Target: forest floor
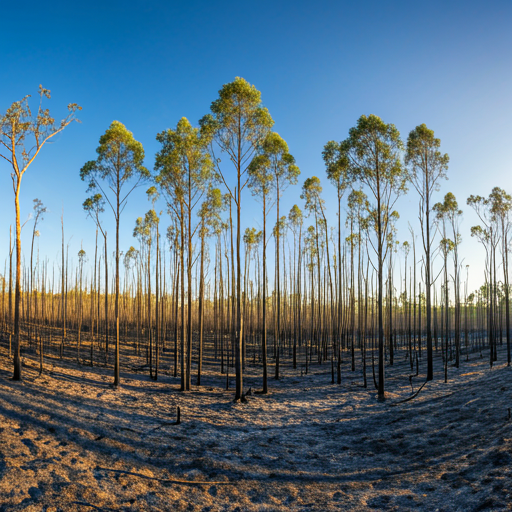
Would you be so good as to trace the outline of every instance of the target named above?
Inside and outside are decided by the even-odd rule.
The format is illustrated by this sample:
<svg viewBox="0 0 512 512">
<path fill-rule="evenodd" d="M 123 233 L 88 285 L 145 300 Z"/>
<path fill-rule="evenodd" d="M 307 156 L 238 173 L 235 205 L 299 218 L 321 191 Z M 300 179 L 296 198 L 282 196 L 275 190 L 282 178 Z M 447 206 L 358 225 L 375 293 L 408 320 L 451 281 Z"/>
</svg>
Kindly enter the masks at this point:
<svg viewBox="0 0 512 512">
<path fill-rule="evenodd" d="M 225 390 L 226 377 L 210 361 L 205 364 L 202 386 L 180 394 L 179 379 L 162 370 L 156 383 L 146 373 L 121 372 L 122 387 L 112 389 L 112 367 L 87 366 L 51 355 L 45 358 L 45 371 L 40 377 L 36 352 L 25 351 L 22 382 L 11 381 L 12 367 L 4 342 L 0 347 L 0 511 L 9 511 L 255 511 L 413 510 L 444 511 L 512 510 L 512 368 L 506 367 L 505 348 L 500 348 L 497 363 L 489 370 L 488 351 L 464 357 L 459 368 L 449 367 L 449 383 L 444 384 L 441 355 L 436 353 L 434 381 L 427 383 L 415 399 L 400 403 L 411 395 L 410 368 L 401 351 L 395 356 L 395 365 L 386 367 L 387 400 L 378 402 L 369 367 L 367 390 L 362 385 L 361 371 L 351 372 L 346 360 L 343 366 L 342 385 L 332 385 L 330 364 L 314 365 L 307 375 L 284 364 L 280 381 L 269 379 L 269 395 L 251 394 L 245 403 L 233 403 L 234 389 Z M 260 369 L 246 368 L 244 388 L 261 388 Z M 420 360 L 420 374 L 411 381 L 415 392 L 424 382 L 426 359 Z M 178 404 L 181 410 L 181 425 L 174 424 Z M 124 355 L 122 369 L 127 371 L 130 361 Z M 143 360 L 133 358 L 133 367 Z"/>
</svg>

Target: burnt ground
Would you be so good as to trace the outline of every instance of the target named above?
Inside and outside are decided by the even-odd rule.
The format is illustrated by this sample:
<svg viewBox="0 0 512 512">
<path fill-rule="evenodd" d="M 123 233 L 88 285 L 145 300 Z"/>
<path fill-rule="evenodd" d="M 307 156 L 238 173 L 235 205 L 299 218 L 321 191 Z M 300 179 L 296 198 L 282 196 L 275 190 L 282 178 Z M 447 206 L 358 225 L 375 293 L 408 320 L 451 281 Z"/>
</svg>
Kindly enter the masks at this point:
<svg viewBox="0 0 512 512">
<path fill-rule="evenodd" d="M 271 392 L 265 396 L 252 393 L 245 403 L 233 403 L 234 389 L 225 390 L 225 378 L 211 360 L 206 360 L 202 385 L 187 393 L 179 392 L 179 378 L 174 378 L 165 359 L 157 382 L 150 380 L 142 358 L 123 353 L 122 366 L 123 370 L 121 388 L 112 389 L 112 367 L 79 365 L 71 358 L 60 360 L 54 352 L 46 356 L 44 373 L 40 377 L 36 350 L 25 349 L 22 383 L 11 381 L 12 369 L 5 342 L 0 348 L 0 511 L 165 511 L 394 510 L 445 511 L 512 510 L 512 369 L 506 366 L 504 348 L 500 348 L 498 362 L 491 371 L 486 352 L 464 357 L 459 369 L 449 367 L 449 383 L 444 384 L 441 356 L 436 354 L 434 382 L 428 382 L 414 399 L 400 403 L 411 395 L 409 363 L 400 350 L 392 367 L 386 366 L 387 401 L 378 402 L 369 369 L 368 389 L 363 388 L 361 371 L 351 372 L 348 363 L 343 364 L 342 385 L 331 385 L 330 364 L 314 365 L 308 374 L 284 364 L 280 381 L 269 380 Z M 260 369 L 246 368 L 244 387 L 255 390 L 261 386 Z M 420 361 L 420 374 L 411 381 L 414 392 L 423 384 L 427 361 Z M 181 410 L 182 424 L 174 425 L 177 405 Z"/>
</svg>

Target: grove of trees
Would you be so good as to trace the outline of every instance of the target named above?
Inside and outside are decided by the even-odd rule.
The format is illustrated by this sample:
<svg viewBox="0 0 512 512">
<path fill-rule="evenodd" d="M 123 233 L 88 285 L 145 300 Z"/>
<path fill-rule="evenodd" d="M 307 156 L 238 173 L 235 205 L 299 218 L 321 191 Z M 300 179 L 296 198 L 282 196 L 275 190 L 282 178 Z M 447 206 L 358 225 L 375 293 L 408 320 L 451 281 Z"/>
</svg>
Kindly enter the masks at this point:
<svg viewBox="0 0 512 512">
<path fill-rule="evenodd" d="M 458 368 L 471 352 L 488 351 L 490 367 L 498 360 L 497 345 L 507 343 L 507 365 L 511 363 L 509 265 L 512 196 L 496 186 L 487 198 L 472 194 L 466 201 L 481 223 L 463 231 L 461 201 L 452 193 L 440 194 L 441 180 L 447 178 L 449 160 L 433 130 L 422 123 L 411 130 L 405 142 L 396 127 L 373 115 L 362 115 L 347 134 L 325 143 L 322 154 L 326 175 L 301 179 L 301 171 L 286 141 L 274 129 L 274 122 L 256 87 L 239 77 L 221 88 L 208 113 L 195 126 L 183 116 L 174 127 L 155 133 L 159 146 L 153 169 L 146 168 L 144 147 L 126 126 L 115 120 L 100 138 L 95 157 L 75 171 L 85 183 L 83 209 L 96 233 L 95 248 L 80 248 L 76 268 L 70 268 L 62 215 L 62 247 L 58 262 L 34 256 L 34 247 L 45 212 L 44 198 L 33 200 L 31 256 L 22 259 L 20 206 L 21 180 L 45 143 L 77 119 L 80 106 L 71 103 L 68 116 L 57 124 L 42 104 L 51 94 L 40 86 L 40 107 L 33 115 L 27 95 L 0 115 L 0 137 L 3 174 L 11 172 L 15 207 L 14 224 L 1 281 L 0 326 L 13 360 L 13 380 L 22 380 L 22 349 L 38 353 L 42 373 L 45 354 L 63 358 L 73 353 L 79 365 L 113 364 L 113 387 L 122 386 L 120 370 L 133 371 L 133 358 L 139 362 L 137 368 L 156 380 L 163 370 L 180 377 L 180 391 L 191 391 L 193 383 L 200 386 L 205 357 L 229 382 L 230 368 L 235 368 L 234 400 L 245 401 L 244 372 L 249 365 L 262 374 L 261 394 L 271 389 L 270 375 L 279 380 L 286 365 L 307 373 L 313 365 L 327 365 L 333 384 L 340 384 L 343 364 L 360 373 L 364 387 L 374 387 L 380 400 L 386 397 L 385 371 L 399 357 L 406 358 L 419 379 L 433 380 L 436 351 L 442 358 L 445 381 L 450 378 L 450 365 Z M 468 270 L 459 246 L 466 230 L 485 247 L 484 284 L 475 292 L 468 289 Z M 419 236 L 411 229 L 403 240 L 398 240 L 398 198 L 408 193 L 418 205 Z M 128 219 L 124 209 L 135 188 L 144 186 L 152 206 L 140 205 L 140 217 Z M 106 217 L 112 213 L 116 229 L 114 254 L 108 252 Z M 244 228 L 243 209 L 256 205 L 257 225 Z M 133 232 L 134 245 L 120 247 L 120 231 Z M 288 193 L 298 203 L 284 213 L 282 198 Z M 327 204 L 324 191 L 331 186 L 338 204 Z M 109 340 L 114 338 L 116 343 L 112 360 Z"/>
</svg>

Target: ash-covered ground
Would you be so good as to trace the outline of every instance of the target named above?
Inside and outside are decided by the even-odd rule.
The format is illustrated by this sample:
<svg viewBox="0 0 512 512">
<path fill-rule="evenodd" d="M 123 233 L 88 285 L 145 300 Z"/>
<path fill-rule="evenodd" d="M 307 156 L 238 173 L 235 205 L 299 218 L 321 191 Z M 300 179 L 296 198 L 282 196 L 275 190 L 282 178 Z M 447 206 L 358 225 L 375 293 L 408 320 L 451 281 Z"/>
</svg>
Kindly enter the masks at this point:
<svg viewBox="0 0 512 512">
<path fill-rule="evenodd" d="M 218 363 L 206 362 L 201 386 L 187 393 L 179 392 L 179 379 L 172 376 L 165 361 L 157 382 L 150 380 L 144 368 L 138 373 L 123 371 L 121 388 L 112 389 L 112 367 L 82 365 L 50 355 L 45 358 L 45 372 L 39 377 L 38 354 L 25 352 L 22 382 L 12 382 L 12 366 L 5 344 L 0 349 L 0 511 L 258 511 L 410 510 L 445 511 L 512 510 L 512 368 L 507 367 L 504 347 L 499 350 L 497 363 L 490 369 L 486 351 L 461 358 L 460 368 L 449 367 L 449 383 L 444 383 L 441 355 L 437 352 L 435 381 L 427 383 L 414 399 L 400 403 L 423 384 L 427 360 L 420 361 L 419 375 L 409 382 L 409 362 L 399 350 L 393 366 L 386 366 L 387 401 L 379 403 L 368 366 L 368 389 L 363 388 L 361 371 L 351 372 L 347 361 L 343 364 L 342 385 L 331 384 L 331 364 L 313 365 L 307 375 L 284 364 L 279 382 L 269 378 L 269 395 L 250 394 L 246 403 L 233 403 L 234 389 L 226 391 L 226 376 L 220 374 Z M 260 369 L 246 368 L 244 388 L 261 388 Z M 141 367 L 141 359 L 124 355 L 122 369 Z M 177 405 L 181 410 L 181 425 L 174 425 Z"/>
</svg>

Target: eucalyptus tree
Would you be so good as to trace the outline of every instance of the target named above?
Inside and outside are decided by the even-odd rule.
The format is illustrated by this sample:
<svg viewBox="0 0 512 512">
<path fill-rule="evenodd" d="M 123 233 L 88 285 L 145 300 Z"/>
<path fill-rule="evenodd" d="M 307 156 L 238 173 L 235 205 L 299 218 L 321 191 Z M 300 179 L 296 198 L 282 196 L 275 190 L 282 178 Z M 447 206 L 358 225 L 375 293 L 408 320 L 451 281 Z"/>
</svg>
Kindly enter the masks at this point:
<svg viewBox="0 0 512 512">
<path fill-rule="evenodd" d="M 499 230 L 501 241 L 500 247 L 502 255 L 503 274 L 504 278 L 503 282 L 504 286 L 505 310 L 506 337 L 507 343 L 507 365 L 510 366 L 511 362 L 511 345 L 509 299 L 510 292 L 509 283 L 509 267 L 508 258 L 510 238 L 509 237 L 512 226 L 512 220 L 511 216 L 512 210 L 512 196 L 508 194 L 502 189 L 498 187 L 494 187 L 491 192 L 489 198 L 491 202 L 491 212 L 497 224 L 497 229 Z"/>
<path fill-rule="evenodd" d="M 426 306 L 426 332 L 427 354 L 427 380 L 433 380 L 433 366 L 431 304 L 431 286 L 433 282 L 431 274 L 431 261 L 432 245 L 435 234 L 433 230 L 433 220 L 430 214 L 432 210 L 432 194 L 439 189 L 441 179 L 446 178 L 446 172 L 448 168 L 449 158 L 448 154 L 442 154 L 440 150 L 441 140 L 434 137 L 434 131 L 427 128 L 426 124 L 421 124 L 409 133 L 405 158 L 405 162 L 409 169 L 411 182 L 419 195 L 419 211 L 418 216 L 420 221 L 423 247 L 425 255 L 425 284 Z"/>
<path fill-rule="evenodd" d="M 200 218 L 200 231 L 199 233 L 201 241 L 200 256 L 200 275 L 199 298 L 199 309 L 198 313 L 199 319 L 199 329 L 198 366 L 197 385 L 201 385 L 202 358 L 203 354 L 203 338 L 204 316 L 204 263 L 206 247 L 206 238 L 211 236 L 220 235 L 222 222 L 221 214 L 225 206 L 220 189 L 210 186 L 205 199 L 202 204 L 198 214 Z"/>
<path fill-rule="evenodd" d="M 105 278 L 104 315 L 105 313 L 105 355 L 108 355 L 109 346 L 108 311 L 108 285 L 109 281 L 108 276 L 108 263 L 107 240 L 107 233 L 104 229 L 100 219 L 100 214 L 104 212 L 105 201 L 103 197 L 100 193 L 96 193 L 87 198 L 82 205 L 84 210 L 91 219 L 95 222 L 97 229 L 99 229 L 104 239 L 104 256 Z M 62 252 L 62 262 L 63 267 L 62 274 L 62 279 L 64 284 L 64 243 L 63 241 Z M 64 295 L 64 287 L 63 289 L 62 295 Z"/>
<path fill-rule="evenodd" d="M 0 145 L 3 146 L 0 151 L 0 155 L 12 168 L 11 177 L 14 195 L 15 212 L 16 266 L 14 314 L 14 359 L 13 380 L 21 380 L 20 335 L 21 265 L 21 234 L 20 211 L 20 195 L 22 178 L 45 144 L 56 135 L 62 131 L 71 123 L 77 121 L 76 112 L 82 108 L 74 103 L 68 105 L 68 115 L 57 124 L 48 109 L 43 108 L 43 98 L 50 99 L 50 90 L 43 88 L 40 84 L 39 89 L 40 100 L 37 112 L 34 116 L 29 105 L 29 95 L 11 105 L 4 114 L 0 114 Z"/>
<path fill-rule="evenodd" d="M 324 201 L 321 197 L 322 188 L 319 179 L 316 176 L 306 179 L 303 185 L 301 197 L 305 202 L 305 208 L 310 216 L 313 213 L 315 222 L 313 228 L 315 232 L 314 240 L 317 246 L 315 252 L 317 259 L 318 312 L 318 316 L 319 322 L 317 331 L 319 336 L 323 333 L 323 355 L 327 358 L 327 348 L 326 335 L 328 338 L 327 320 L 326 315 L 321 315 L 322 303 L 322 299 L 324 299 L 324 314 L 325 312 L 325 295 L 322 291 L 321 268 L 320 259 L 326 252 L 326 261 L 327 273 L 324 272 L 324 276 L 328 275 L 328 284 L 330 291 L 330 296 L 334 298 L 333 287 L 333 282 L 331 272 L 331 264 L 329 252 L 328 226 L 324 208 Z M 331 349 L 333 355 L 334 349 L 334 309 L 331 307 Z M 319 363 L 322 359 L 322 352 L 319 351 Z"/>
<path fill-rule="evenodd" d="M 376 240 L 369 239 L 377 257 L 378 296 L 377 300 L 379 344 L 378 393 L 380 400 L 385 399 L 385 389 L 383 309 L 383 286 L 384 264 L 388 248 L 386 241 L 392 227 L 393 217 L 393 208 L 398 197 L 407 191 L 406 183 L 408 176 L 406 170 L 402 165 L 400 157 L 403 146 L 399 132 L 393 124 L 386 124 L 376 115 L 363 116 L 359 118 L 356 126 L 349 130 L 349 136 L 342 144 L 348 159 L 350 171 L 355 180 L 366 186 L 371 196 L 366 205 L 371 230 L 375 233 Z"/>
<path fill-rule="evenodd" d="M 305 200 L 305 208 L 310 214 L 313 213 L 315 218 L 315 228 L 319 236 L 319 226 L 325 237 L 325 245 L 327 261 L 327 267 L 329 279 L 330 294 L 332 298 L 334 297 L 333 288 L 333 282 L 331 272 L 331 262 L 329 252 L 328 227 L 327 218 L 325 212 L 324 205 L 325 201 L 321 198 L 322 189 L 319 178 L 315 176 L 307 178 L 303 184 L 301 198 Z M 320 268 L 318 268 L 318 277 L 320 277 Z M 334 327 L 334 322 L 332 324 Z"/>
<path fill-rule="evenodd" d="M 401 248 L 404 254 L 405 259 L 404 264 L 404 285 L 403 302 L 406 328 L 408 344 L 408 354 L 410 362 L 410 367 L 412 372 L 413 367 L 412 350 L 412 341 L 411 318 L 411 294 L 408 294 L 407 289 L 407 261 L 410 250 L 410 245 L 408 241 L 404 241 Z"/>
<path fill-rule="evenodd" d="M 294 300 L 294 318 L 293 341 L 293 368 L 296 368 L 297 362 L 297 342 L 301 347 L 302 341 L 301 294 L 301 271 L 302 265 L 301 261 L 302 253 L 302 249 L 301 245 L 302 239 L 303 214 L 299 207 L 295 204 L 291 209 L 288 215 L 288 224 L 294 235 L 294 241 L 293 246 L 294 250 L 293 261 L 293 268 L 296 269 L 296 275 L 294 281 L 294 290 L 293 294 Z M 296 264 L 296 250 L 297 249 L 298 260 Z M 297 236 L 298 238 L 298 248 L 297 245 Z"/>
<path fill-rule="evenodd" d="M 315 226 L 311 225 L 306 229 L 304 253 L 305 268 L 309 273 L 309 292 L 308 294 L 310 307 L 309 308 L 309 361 L 312 361 L 313 347 L 313 342 L 316 340 L 319 344 L 320 336 L 320 326 L 321 318 L 320 314 L 315 314 L 315 297 L 314 274 L 315 266 L 319 267 L 320 263 L 319 237 L 318 230 Z M 308 370 L 308 343 L 306 340 L 306 374 Z M 318 302 L 320 307 L 320 301 L 318 297 Z M 319 306 L 318 311 L 321 311 Z M 318 346 L 319 354 L 320 350 Z"/>
<path fill-rule="evenodd" d="M 443 203 L 437 203 L 432 207 L 436 215 L 436 220 L 441 223 L 441 234 L 442 238 L 440 242 L 440 250 L 443 257 L 444 281 L 443 289 L 444 291 L 444 298 L 445 312 L 444 317 L 445 323 L 444 334 L 444 366 L 445 382 L 447 382 L 448 352 L 449 334 L 449 293 L 448 270 L 448 257 L 449 253 L 454 251 L 458 241 L 448 238 L 447 227 L 450 217 L 458 210 L 457 203 L 453 194 L 449 193 L 445 197 Z M 435 338 L 437 338 L 435 330 Z M 435 324 L 438 322 L 435 320 Z M 456 350 L 458 351 L 458 346 Z"/>
<path fill-rule="evenodd" d="M 458 369 L 460 362 L 460 328 L 461 324 L 460 301 L 460 267 L 462 262 L 459 262 L 458 246 L 461 244 L 460 225 L 463 211 L 459 209 L 456 199 L 451 191 L 445 195 L 443 203 L 436 203 L 433 208 L 437 217 L 443 224 L 443 239 L 445 242 L 440 245 L 444 256 L 447 236 L 445 223 L 448 223 L 451 229 L 451 238 L 450 251 L 453 255 L 454 273 L 453 277 L 455 306 L 454 315 L 456 360 L 455 364 Z M 448 313 L 448 304 L 446 310 Z"/>
<path fill-rule="evenodd" d="M 120 383 L 119 357 L 120 353 L 119 308 L 119 262 L 120 258 L 119 239 L 120 216 L 126 205 L 128 197 L 134 189 L 150 177 L 149 171 L 143 166 L 144 156 L 144 150 L 142 144 L 134 139 L 132 132 L 128 131 L 124 125 L 118 121 L 113 121 L 109 127 L 99 140 L 99 145 L 96 150 L 98 156 L 96 160 L 89 161 L 80 169 L 80 176 L 83 181 L 88 181 L 88 191 L 100 190 L 102 196 L 113 212 L 116 224 L 115 275 L 115 311 L 116 333 L 116 347 L 114 373 L 114 387 L 118 387 Z"/>
<path fill-rule="evenodd" d="M 158 377 L 159 364 L 160 348 L 160 301 L 161 287 L 160 283 L 161 277 L 161 266 L 160 249 L 159 218 L 154 209 L 155 204 L 159 197 L 158 191 L 155 186 L 151 186 L 146 192 L 148 198 L 152 203 L 153 207 L 151 211 L 151 222 L 155 229 L 156 246 L 155 267 L 155 334 L 154 338 L 155 346 L 155 370 L 153 378 L 156 381 Z"/>
<path fill-rule="evenodd" d="M 250 279 L 250 273 L 251 269 L 250 267 L 251 259 L 253 259 L 262 238 L 262 232 L 253 227 L 251 228 L 246 228 L 243 238 L 245 248 L 244 252 L 245 256 L 244 263 L 244 288 L 243 295 L 244 299 L 243 306 L 243 322 L 244 344 L 243 363 L 245 363 L 245 351 L 246 353 L 245 341 L 247 337 L 248 314 L 248 310 Z"/>
<path fill-rule="evenodd" d="M 174 212 L 180 223 L 181 241 L 187 256 L 186 272 L 187 276 L 187 348 L 186 368 L 182 368 L 182 391 L 191 389 L 192 327 L 192 268 L 194 263 L 193 242 L 195 236 L 200 228 L 200 223 L 193 223 L 193 213 L 198 211 L 202 197 L 206 192 L 212 177 L 213 163 L 208 151 L 208 146 L 211 140 L 211 133 L 193 127 L 187 119 L 183 117 L 178 123 L 175 129 L 170 129 L 163 131 L 157 135 L 157 141 L 162 144 L 161 150 L 156 154 L 155 167 L 156 175 L 155 180 L 165 197 L 169 208 Z M 181 256 L 182 268 L 182 297 L 184 294 L 184 255 L 182 250 Z"/>
<path fill-rule="evenodd" d="M 493 282 L 495 279 L 495 275 L 493 271 L 496 249 L 499 243 L 499 237 L 493 221 L 484 213 L 485 209 L 489 213 L 487 200 L 479 196 L 470 196 L 467 201 L 469 205 L 474 207 L 483 223 L 484 227 L 480 225 L 471 227 L 471 236 L 477 238 L 484 247 L 486 252 L 485 279 L 486 283 L 481 288 L 487 300 L 487 332 L 490 351 L 490 366 L 492 367 L 493 363 L 496 359 L 495 351 L 494 324 L 495 292 Z"/>
<path fill-rule="evenodd" d="M 336 188 L 338 204 L 338 259 L 338 305 L 337 310 L 338 314 L 337 323 L 338 336 L 339 336 L 342 322 L 342 266 L 340 263 L 342 259 L 341 220 L 341 205 L 342 199 L 346 191 L 350 188 L 354 181 L 354 176 L 350 169 L 349 160 L 346 152 L 348 148 L 344 144 L 333 141 L 329 141 L 324 147 L 322 154 L 326 167 L 326 171 L 328 179 Z"/>
<path fill-rule="evenodd" d="M 275 372 L 274 376 L 275 380 L 279 380 L 280 360 L 280 351 L 282 350 L 281 337 L 281 326 L 280 289 L 279 281 L 280 281 L 278 258 L 277 256 L 279 252 L 279 240 L 285 240 L 285 235 L 287 227 L 287 220 L 286 216 L 281 216 L 276 222 L 272 231 L 272 235 L 275 241 L 275 246 L 276 264 L 274 276 L 274 289 L 273 294 L 275 299 L 273 308 L 274 318 L 274 342 Z M 285 259 L 285 255 L 284 246 L 283 247 L 283 264 Z M 284 279 L 286 282 L 286 274 Z"/>
<path fill-rule="evenodd" d="M 396 210 L 391 213 L 391 228 L 387 236 L 387 253 L 389 257 L 388 264 L 388 308 L 387 312 L 388 316 L 388 346 L 390 367 L 394 365 L 394 346 L 393 339 L 394 335 L 393 324 L 393 293 L 394 289 L 393 282 L 393 253 L 398 252 L 399 242 L 396 238 L 396 231 L 395 222 L 400 218 L 398 213 Z"/>
<path fill-rule="evenodd" d="M 180 281 L 181 275 L 180 270 L 181 254 L 183 250 L 180 237 L 179 221 L 173 216 L 173 224 L 168 227 L 166 234 L 170 249 L 171 247 L 174 253 L 173 292 L 173 304 L 174 328 L 174 366 L 173 375 L 177 378 L 178 356 L 178 330 L 179 324 L 178 320 L 179 296 Z M 172 213 L 171 208 L 168 212 Z"/>
<path fill-rule="evenodd" d="M 267 165 L 270 172 L 273 178 L 273 188 L 275 191 L 276 215 L 276 226 L 280 224 L 280 198 L 285 189 L 289 186 L 297 183 L 300 172 L 299 168 L 295 163 L 295 159 L 289 152 L 288 144 L 282 139 L 278 133 L 270 132 L 263 141 L 259 150 L 259 165 Z M 281 328 L 281 295 L 280 284 L 281 280 L 280 273 L 281 262 L 280 253 L 280 247 L 281 229 L 274 230 L 276 251 L 275 252 L 276 288 L 276 315 L 277 319 L 276 342 L 278 347 L 280 346 Z"/>
<path fill-rule="evenodd" d="M 123 261 L 125 269 L 125 294 L 128 293 L 128 298 L 132 297 L 131 287 L 133 282 L 136 285 L 134 305 L 137 305 L 139 297 L 139 293 L 140 279 L 136 279 L 134 275 L 134 268 L 140 274 L 138 267 L 139 265 L 140 252 L 131 245 L 130 248 L 125 252 Z M 137 342 L 136 340 L 135 354 L 139 355 L 139 338 L 140 320 L 138 311 L 134 314 L 135 318 Z"/>
<path fill-rule="evenodd" d="M 504 282 L 508 283 L 508 245 L 508 234 L 510 227 L 510 219 L 511 197 L 496 186 L 487 198 L 471 195 L 467 200 L 467 204 L 473 207 L 483 225 L 471 227 L 471 235 L 476 236 L 485 247 L 488 261 L 487 271 L 488 279 L 487 293 L 488 297 L 488 329 L 489 343 L 491 350 L 491 363 L 497 359 L 494 330 L 495 322 L 494 314 L 496 309 L 497 293 L 496 249 L 501 242 L 504 272 Z M 510 343 L 508 334 L 507 341 L 507 364 L 509 360 Z M 505 300 L 507 304 L 508 287 L 506 285 Z M 510 330 L 507 321 L 507 332 Z"/>
<path fill-rule="evenodd" d="M 33 250 L 35 237 L 41 236 L 37 228 L 39 221 L 44 219 L 44 215 L 48 209 L 44 205 L 38 198 L 33 200 L 34 222 L 32 234 L 31 252 L 30 259 L 30 277 L 29 300 L 29 317 L 31 314 L 31 300 L 30 298 L 33 292 L 33 287 L 34 272 L 33 265 Z"/>
<path fill-rule="evenodd" d="M 148 347 L 148 359 L 150 371 L 150 377 L 155 380 L 157 379 L 158 363 L 155 367 L 155 373 L 153 373 L 153 335 L 152 306 L 151 301 L 152 297 L 151 286 L 151 256 L 153 241 L 156 237 L 156 230 L 159 223 L 159 219 L 154 209 L 151 209 L 145 214 L 144 218 L 140 217 L 136 219 L 136 224 L 132 235 L 138 239 L 141 247 L 141 254 L 143 259 L 146 255 L 147 300 L 147 327 L 149 340 Z M 155 349 L 156 360 L 158 361 L 158 345 Z M 158 295 L 158 289 L 155 294 Z"/>
<path fill-rule="evenodd" d="M 80 365 L 81 336 L 81 332 L 83 319 L 83 289 L 82 285 L 83 279 L 83 267 L 86 260 L 86 253 L 82 247 L 78 253 L 79 271 L 79 292 L 78 315 L 78 324 L 77 347 L 77 361 Z"/>
<path fill-rule="evenodd" d="M 445 313 L 444 318 L 445 322 L 444 351 L 444 368 L 445 384 L 447 381 L 448 355 L 449 333 L 449 293 L 448 270 L 448 264 L 447 262 L 449 253 L 454 251 L 455 247 L 455 242 L 445 236 L 444 235 L 440 243 L 440 249 L 443 256 L 444 280 L 444 295 Z M 446 235 L 445 229 L 443 229 L 444 233 L 442 234 Z"/>
<path fill-rule="evenodd" d="M 274 190 L 275 184 L 269 156 L 264 153 L 255 156 L 251 162 L 248 169 L 249 179 L 249 187 L 254 195 L 260 198 L 262 202 L 262 208 L 263 226 L 262 235 L 263 239 L 262 248 L 262 294 L 263 298 L 262 303 L 262 339 L 261 344 L 263 372 L 263 386 L 262 393 L 268 393 L 268 377 L 267 354 L 267 309 L 266 305 L 267 291 L 267 265 L 266 261 L 267 235 L 266 220 L 270 208 L 268 204 L 269 198 L 271 202 L 273 200 L 271 195 Z"/>
<path fill-rule="evenodd" d="M 351 361 L 352 371 L 355 371 L 355 338 L 356 334 L 355 321 L 355 300 L 354 259 L 354 248 L 358 246 L 358 275 L 360 274 L 361 266 L 361 249 L 363 241 L 363 233 L 367 228 L 367 224 L 365 216 L 367 197 L 363 190 L 352 189 L 347 200 L 348 211 L 346 223 L 350 228 L 350 236 L 345 239 L 350 247 L 350 256 L 351 260 L 350 269 L 350 305 L 351 317 L 350 321 L 351 329 L 350 337 L 351 341 Z M 361 309 L 362 300 L 360 296 L 358 303 Z M 361 318 L 361 313 L 358 317 Z M 360 292 L 360 286 L 358 288 Z"/>
<path fill-rule="evenodd" d="M 212 136 L 214 144 L 211 145 L 213 160 L 216 164 L 219 175 L 236 205 L 237 222 L 236 229 L 236 327 L 235 331 L 236 383 L 235 400 L 242 399 L 243 391 L 243 374 L 241 366 L 241 326 L 241 244 L 242 240 L 241 225 L 241 218 L 242 192 L 248 182 L 248 167 L 258 147 L 262 144 L 274 123 L 267 109 L 262 105 L 260 92 L 252 85 L 242 78 L 236 77 L 234 81 L 223 86 L 219 93 L 218 99 L 211 103 L 211 113 L 203 117 L 200 122 L 202 131 Z M 217 145 L 222 152 L 227 154 L 234 167 L 235 175 L 233 182 L 229 177 L 226 169 L 221 169 L 220 160 L 215 155 L 214 151 Z"/>
</svg>

